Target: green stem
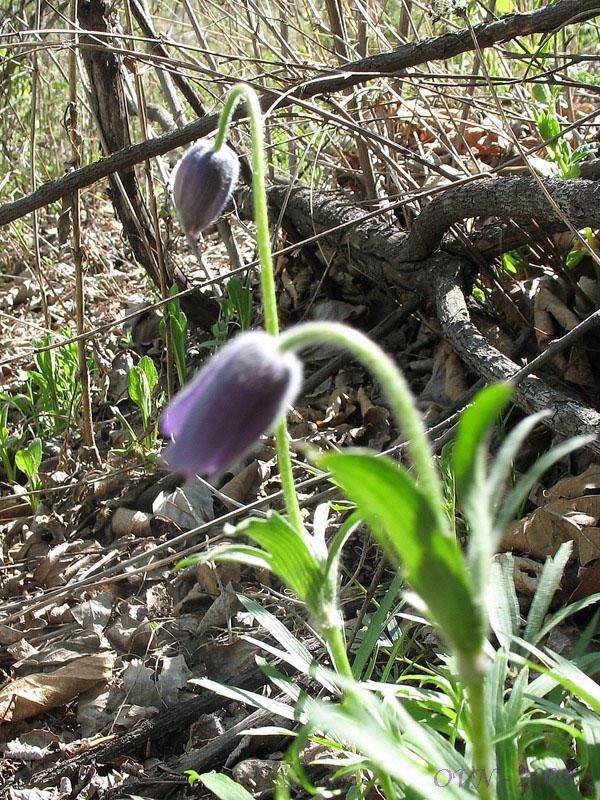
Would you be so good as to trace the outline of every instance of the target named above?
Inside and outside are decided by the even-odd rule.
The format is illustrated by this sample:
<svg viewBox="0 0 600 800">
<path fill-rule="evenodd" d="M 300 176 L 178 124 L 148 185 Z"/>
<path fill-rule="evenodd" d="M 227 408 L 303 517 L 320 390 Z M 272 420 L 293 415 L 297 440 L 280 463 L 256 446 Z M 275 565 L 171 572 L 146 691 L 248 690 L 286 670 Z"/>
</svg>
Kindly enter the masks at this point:
<svg viewBox="0 0 600 800">
<path fill-rule="evenodd" d="M 441 486 L 423 423 L 410 390 L 406 381 L 394 362 L 382 349 L 365 335 L 356 330 L 339 323 L 315 322 L 302 324 L 288 330 L 280 336 L 280 346 L 282 351 L 300 349 L 314 343 L 323 343 L 336 345 L 350 352 L 367 367 L 381 384 L 390 402 L 394 414 L 408 442 L 408 449 L 418 476 L 420 488 L 433 504 L 440 530 L 450 532 L 445 510 Z"/>
<path fill-rule="evenodd" d="M 261 108 L 257 96 L 251 88 L 243 84 L 238 84 L 230 91 L 226 99 L 215 139 L 214 151 L 217 151 L 224 143 L 229 125 L 237 102 L 244 96 L 247 103 L 251 124 L 253 188 L 254 209 L 260 269 L 265 329 L 270 335 L 277 336 L 279 332 L 276 292 L 271 248 L 265 180 L 265 164 L 263 148 L 263 124 Z M 295 488 L 285 419 L 281 419 L 276 428 L 276 439 L 279 467 L 287 514 L 292 525 L 302 535 L 304 531 L 297 494 Z"/>
<path fill-rule="evenodd" d="M 485 674 L 475 667 L 472 671 L 468 669 L 464 671 L 472 673 L 469 679 L 463 673 L 463 680 L 466 685 L 470 711 L 470 738 L 472 751 L 473 769 L 474 774 L 478 777 L 477 788 L 479 800 L 493 800 L 495 793 L 492 785 L 487 785 L 491 782 L 491 754 L 489 730 L 485 704 Z"/>
<path fill-rule="evenodd" d="M 347 654 L 346 644 L 342 626 L 336 624 L 329 626 L 321 626 L 320 629 L 327 643 L 328 649 L 335 668 L 338 674 L 354 682 L 354 678 Z"/>
<path fill-rule="evenodd" d="M 394 800 L 397 796 L 397 792 L 395 791 L 393 782 L 389 774 L 382 771 L 379 771 L 378 775 L 380 783 L 381 790 L 384 796 L 388 800 Z"/>
</svg>

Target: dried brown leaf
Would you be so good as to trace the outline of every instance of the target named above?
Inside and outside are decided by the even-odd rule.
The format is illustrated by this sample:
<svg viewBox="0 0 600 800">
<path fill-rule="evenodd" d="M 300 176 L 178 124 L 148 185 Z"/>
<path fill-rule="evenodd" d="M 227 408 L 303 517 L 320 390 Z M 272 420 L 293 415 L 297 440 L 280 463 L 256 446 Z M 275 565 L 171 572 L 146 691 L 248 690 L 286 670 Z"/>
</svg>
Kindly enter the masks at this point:
<svg viewBox="0 0 600 800">
<path fill-rule="evenodd" d="M 600 528 L 598 524 L 600 517 L 600 494 L 582 497 L 557 500 L 537 509 L 526 517 L 510 525 L 502 540 L 502 546 L 508 550 L 516 549 L 542 559 L 554 555 L 562 542 L 573 541 L 575 546 L 574 553 L 582 567 L 596 559 L 600 559 Z"/>
<path fill-rule="evenodd" d="M 79 659 L 51 673 L 37 673 L 11 682 L 0 691 L 0 720 L 5 721 L 17 721 L 31 717 L 62 705 L 98 683 L 110 679 L 115 655 L 109 652 L 105 652 Z"/>
</svg>

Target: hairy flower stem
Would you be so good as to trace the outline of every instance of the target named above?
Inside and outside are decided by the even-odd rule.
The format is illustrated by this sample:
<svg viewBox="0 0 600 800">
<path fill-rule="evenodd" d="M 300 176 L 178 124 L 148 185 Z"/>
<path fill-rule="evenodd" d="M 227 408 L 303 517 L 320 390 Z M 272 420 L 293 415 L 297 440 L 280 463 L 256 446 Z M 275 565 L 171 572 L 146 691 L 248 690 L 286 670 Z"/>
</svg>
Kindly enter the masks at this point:
<svg viewBox="0 0 600 800">
<path fill-rule="evenodd" d="M 349 352 L 365 365 L 383 387 L 398 423 L 408 443 L 408 448 L 418 477 L 419 487 L 432 503 L 440 531 L 449 535 L 449 526 L 445 511 L 441 485 L 433 461 L 433 456 L 422 421 L 407 383 L 394 362 L 379 346 L 359 331 L 338 323 L 324 323 L 317 322 L 298 325 L 280 335 L 281 350 L 298 350 L 316 343 L 333 344 Z"/>
<path fill-rule="evenodd" d="M 353 681 L 354 679 L 347 653 L 346 644 L 342 626 L 340 625 L 333 625 L 331 626 L 321 626 L 320 630 L 326 640 L 330 656 L 337 672 L 341 676 Z"/>
<path fill-rule="evenodd" d="M 254 212 L 256 225 L 265 328 L 270 335 L 277 336 L 279 331 L 274 273 L 272 259 L 265 181 L 265 165 L 263 145 L 263 127 L 262 114 L 257 96 L 251 88 L 240 83 L 232 89 L 226 98 L 215 140 L 214 150 L 217 151 L 224 144 L 230 122 L 236 105 L 243 96 L 246 100 L 251 123 L 253 187 Z M 284 418 L 276 426 L 276 439 L 279 467 L 286 508 L 291 523 L 300 535 L 304 535 L 304 528 L 294 483 L 286 423 Z"/>
<path fill-rule="evenodd" d="M 496 797 L 492 782 L 490 751 L 490 740 L 485 703 L 485 674 L 477 674 L 469 680 L 463 678 L 466 685 L 470 712 L 470 738 L 472 750 L 473 771 L 476 776 L 479 772 L 479 779 L 477 783 L 477 789 L 479 800 L 492 800 Z"/>
<path fill-rule="evenodd" d="M 295 351 L 316 343 L 334 344 L 350 352 L 368 368 L 384 389 L 396 418 L 408 443 L 408 447 L 417 475 L 419 488 L 429 499 L 435 514 L 440 534 L 451 535 L 450 528 L 446 514 L 441 486 L 424 426 L 407 383 L 394 362 L 381 348 L 362 333 L 339 323 L 322 323 L 316 322 L 299 325 L 279 335 L 281 351 Z M 482 770 L 478 790 L 480 800 L 492 800 L 494 790 L 486 785 L 490 775 L 490 742 L 484 695 L 486 668 L 483 653 L 469 655 L 463 658 L 458 654 L 459 673 L 466 686 L 471 715 L 471 740 L 474 770 Z M 346 674 L 336 660 L 337 649 L 332 654 L 340 674 Z"/>
</svg>

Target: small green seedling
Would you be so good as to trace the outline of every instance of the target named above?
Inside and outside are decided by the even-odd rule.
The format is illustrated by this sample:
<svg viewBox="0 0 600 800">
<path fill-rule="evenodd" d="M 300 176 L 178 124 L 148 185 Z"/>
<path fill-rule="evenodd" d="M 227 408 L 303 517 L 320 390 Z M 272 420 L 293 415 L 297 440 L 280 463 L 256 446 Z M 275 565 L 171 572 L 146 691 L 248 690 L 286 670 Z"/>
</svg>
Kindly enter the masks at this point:
<svg viewBox="0 0 600 800">
<path fill-rule="evenodd" d="M 147 452 L 155 448 L 157 436 L 157 427 L 156 422 L 150 430 L 150 419 L 152 411 L 152 396 L 154 388 L 158 381 L 158 375 L 153 362 L 147 355 L 140 359 L 139 364 L 131 368 L 129 375 L 129 394 L 130 398 L 140 410 L 142 417 L 142 422 L 145 433 L 144 444 Z"/>
<path fill-rule="evenodd" d="M 248 285 L 244 286 L 241 280 L 238 276 L 233 276 L 225 284 L 230 304 L 232 309 L 237 315 L 239 325 L 242 331 L 247 330 L 251 327 L 253 319 L 253 314 L 252 291 Z"/>
<path fill-rule="evenodd" d="M 253 311 L 252 292 L 249 286 L 245 286 L 239 277 L 233 275 L 225 284 L 227 296 L 220 299 L 221 311 L 221 318 L 210 328 L 214 338 L 202 343 L 201 347 L 210 348 L 220 347 L 228 340 L 230 333 L 230 325 L 233 321 L 234 314 L 237 318 L 237 323 L 241 331 L 247 330 L 251 327 L 253 319 Z"/>
<path fill-rule="evenodd" d="M 13 485 L 16 481 L 16 466 L 13 460 L 12 454 L 14 450 L 21 442 L 20 438 L 11 435 L 8 426 L 8 418 L 9 404 L 3 404 L 0 408 L 0 459 L 2 460 L 7 482 Z"/>
<path fill-rule="evenodd" d="M 168 302 L 169 321 L 175 361 L 179 382 L 182 387 L 187 381 L 187 371 L 185 358 L 188 323 L 187 317 L 181 309 L 179 299 L 176 298 Z M 160 334 L 164 340 L 166 333 L 166 322 L 164 318 L 160 321 Z M 169 296 L 177 295 L 180 289 L 174 284 L 169 291 Z"/>
<path fill-rule="evenodd" d="M 32 492 L 37 492 L 42 486 L 39 476 L 39 469 L 42 459 L 42 443 L 40 438 L 36 436 L 25 449 L 18 450 L 15 455 L 15 466 L 27 476 L 29 487 Z M 32 494 L 30 498 L 30 504 L 35 511 L 39 505 L 39 498 L 37 494 Z"/>
</svg>

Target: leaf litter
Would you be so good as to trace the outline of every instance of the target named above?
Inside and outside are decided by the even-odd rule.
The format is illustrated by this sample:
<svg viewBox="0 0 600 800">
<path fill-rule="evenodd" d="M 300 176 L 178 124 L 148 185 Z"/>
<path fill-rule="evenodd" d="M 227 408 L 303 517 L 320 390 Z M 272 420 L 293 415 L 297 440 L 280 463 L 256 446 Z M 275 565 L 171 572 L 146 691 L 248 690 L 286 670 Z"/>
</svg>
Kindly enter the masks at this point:
<svg viewBox="0 0 600 800">
<path fill-rule="evenodd" d="M 222 498 L 198 481 L 176 486 L 158 465 L 145 468 L 134 455 L 113 451 L 128 446 L 128 437 L 107 415 L 97 422 L 107 469 L 97 471 L 86 459 L 75 430 L 48 446 L 42 503 L 36 512 L 26 497 L 0 496 L 0 528 L 3 543 L 1 596 L 6 608 L 0 621 L 0 666 L 7 680 L 0 692 L 4 765 L 0 769 L 3 778 L 35 776 L 35 771 L 96 747 L 198 697 L 188 678 L 208 677 L 232 682 L 253 664 L 258 647 L 241 637 L 256 633 L 256 622 L 239 608 L 238 590 L 257 597 L 301 636 L 305 635 L 302 610 L 261 572 L 237 564 L 204 564 L 171 572 L 186 544 L 202 550 L 208 537 L 221 537 L 220 515 L 239 505 L 271 496 L 279 489 L 272 441 L 262 441 L 219 488 Z M 86 286 L 90 326 L 100 325 L 133 312 L 134 317 L 94 344 L 101 398 L 122 408 L 135 427 L 139 422 L 127 396 L 128 372 L 143 354 L 160 355 L 158 313 L 149 307 L 146 281 L 114 244 L 121 232 L 107 201 L 95 199 L 97 224 L 85 233 L 90 268 Z M 543 561 L 565 541 L 575 541 L 570 572 L 562 588 L 565 599 L 600 591 L 599 464 L 563 463 L 564 479 L 534 489 L 523 517 L 509 529 L 502 545 L 515 554 L 515 575 L 520 599 L 533 596 Z M 167 747 L 148 746 L 113 758 L 101 768 L 83 761 L 77 779 L 61 778 L 52 788 L 10 788 L 11 800 L 106 796 L 145 777 L 150 782 L 167 773 L 182 796 L 185 791 L 184 763 L 198 763 L 204 748 L 224 736 L 229 728 L 244 727 L 247 712 L 238 703 L 201 717 L 189 729 L 172 731 Z M 299 403 L 290 425 L 295 453 L 357 444 L 381 451 L 397 436 L 378 390 L 361 370 L 351 366 L 335 373 Z M 396 306 L 384 287 L 374 287 L 335 262 L 320 294 L 314 295 L 320 271 L 295 253 L 280 261 L 280 309 L 286 323 L 308 313 L 311 317 L 347 320 L 368 328 Z M 466 394 L 472 376 L 441 337 L 435 322 L 424 315 L 412 318 L 383 342 L 397 356 L 419 396 L 428 421 L 434 422 Z M 539 350 L 577 323 L 579 311 L 563 281 L 523 276 L 510 288 L 489 288 L 502 319 L 480 306 L 477 325 L 505 353 L 525 317 L 533 318 Z M 13 266 L 0 305 L 14 320 L 0 333 L 4 356 L 23 360 L 3 365 L 0 378 L 4 390 L 22 386 L 31 348 L 31 326 L 40 320 L 41 294 L 31 266 Z M 416 138 L 431 154 L 446 155 L 434 126 L 439 123 L 458 146 L 453 116 L 405 101 L 389 114 L 390 101 L 383 96 L 380 117 L 389 135 L 411 146 Z M 282 753 L 267 740 L 255 759 L 248 743 L 229 750 L 215 766 L 226 763 L 251 792 L 269 787 Z M 366 586 L 377 571 L 378 553 L 368 541 L 349 542 L 346 565 L 355 577 L 343 588 L 349 625 L 362 622 L 358 581 Z M 484 165 L 512 153 L 499 119 L 484 115 L 464 128 L 462 138 Z M 556 358 L 553 366 L 575 387 L 597 398 L 597 373 L 586 345 Z M 72 265 L 65 259 L 48 264 L 48 292 L 56 330 L 69 319 Z M 347 152 L 348 174 L 339 176 L 340 187 L 349 193 L 362 191 L 354 153 Z M 580 292 L 598 306 L 598 282 L 584 275 L 579 278 Z M 311 369 L 331 360 L 332 353 L 323 348 L 312 353 Z M 180 534 L 204 525 L 204 532 L 172 545 Z M 530 457 L 549 442 L 544 432 L 531 445 Z M 207 241 L 215 261 L 227 260 L 222 248 Z M 530 129 L 520 131 L 522 146 L 537 143 Z M 260 724 L 284 728 L 283 720 L 267 716 Z M 131 565 L 109 572 L 137 556 L 150 566 Z M 53 228 L 55 218 L 41 214 L 42 230 Z M 310 751 L 303 756 L 305 762 L 332 754 Z M 198 350 L 192 342 L 190 358 L 198 362 Z M 410 175 L 424 184 L 416 166 Z M 179 254 L 183 267 L 189 268 L 188 256 Z M 132 344 L 123 348 L 122 333 Z"/>
</svg>

